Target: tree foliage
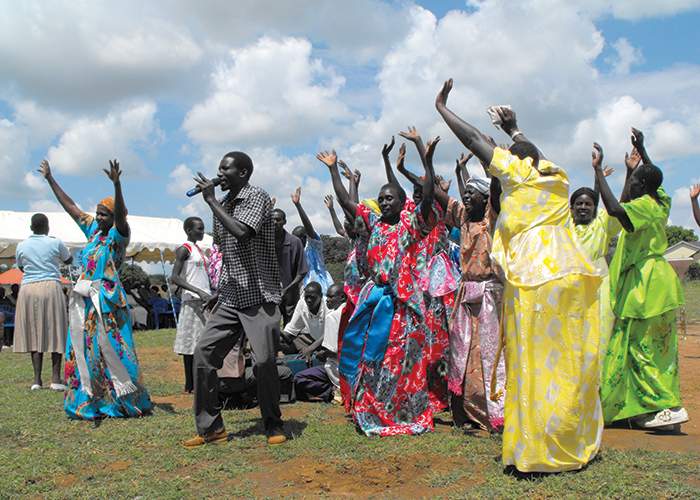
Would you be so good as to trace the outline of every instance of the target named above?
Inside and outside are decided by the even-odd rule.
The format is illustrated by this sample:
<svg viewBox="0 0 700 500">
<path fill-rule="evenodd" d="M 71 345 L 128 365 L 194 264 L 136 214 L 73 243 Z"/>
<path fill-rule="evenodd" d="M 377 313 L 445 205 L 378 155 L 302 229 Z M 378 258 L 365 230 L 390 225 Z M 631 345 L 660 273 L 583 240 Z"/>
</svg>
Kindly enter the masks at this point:
<svg viewBox="0 0 700 500">
<path fill-rule="evenodd" d="M 698 237 L 692 229 L 688 229 L 680 226 L 672 225 L 668 225 L 666 228 L 666 234 L 668 241 L 668 245 L 670 246 L 674 245 L 679 242 L 684 241 L 689 242 L 694 241 L 698 241 Z"/>
<path fill-rule="evenodd" d="M 139 265 L 123 263 L 119 271 L 120 280 L 126 290 L 137 289 L 144 287 L 148 287 L 150 284 L 150 279 L 143 269 L 138 266 Z"/>
<path fill-rule="evenodd" d="M 350 241 L 344 238 L 338 236 L 320 235 L 323 242 L 323 247 L 324 259 L 326 263 L 345 263 L 348 255 L 351 249 Z"/>
</svg>

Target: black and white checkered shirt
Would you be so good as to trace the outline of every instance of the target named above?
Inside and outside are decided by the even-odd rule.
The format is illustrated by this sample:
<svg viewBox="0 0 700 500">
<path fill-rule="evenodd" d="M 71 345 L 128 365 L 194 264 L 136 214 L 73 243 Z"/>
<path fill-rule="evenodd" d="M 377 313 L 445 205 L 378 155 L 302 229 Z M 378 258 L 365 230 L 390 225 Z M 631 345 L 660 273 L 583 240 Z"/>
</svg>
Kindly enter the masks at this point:
<svg viewBox="0 0 700 500">
<path fill-rule="evenodd" d="M 234 198 L 229 194 L 220 201 L 227 213 L 253 230 L 254 236 L 247 241 L 241 242 L 228 231 L 215 216 L 213 224 L 213 238 L 221 250 L 223 259 L 219 288 L 220 292 L 219 301 L 223 304 L 237 309 L 241 309 L 269 302 L 278 304 L 281 300 L 281 290 L 278 264 L 276 255 L 274 225 L 271 218 L 272 203 L 269 194 L 258 187 L 246 184 Z"/>
</svg>

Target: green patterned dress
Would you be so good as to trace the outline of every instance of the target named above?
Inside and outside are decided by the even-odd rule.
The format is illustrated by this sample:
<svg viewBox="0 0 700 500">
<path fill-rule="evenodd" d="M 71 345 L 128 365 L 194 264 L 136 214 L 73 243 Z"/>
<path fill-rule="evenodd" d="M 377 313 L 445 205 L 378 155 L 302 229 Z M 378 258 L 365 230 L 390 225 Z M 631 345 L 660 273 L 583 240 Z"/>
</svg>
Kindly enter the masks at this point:
<svg viewBox="0 0 700 500">
<path fill-rule="evenodd" d="M 632 232 L 622 231 L 610 268 L 611 305 L 616 318 L 604 361 L 601 388 L 601 399 L 606 423 L 681 406 L 678 365 L 678 345 L 676 327 L 676 309 L 685 302 L 680 282 L 674 270 L 663 256 L 668 244 L 665 231 L 672 201 L 663 188 L 659 188 L 658 193 L 661 204 L 647 194 L 622 205 L 634 228 Z"/>
</svg>

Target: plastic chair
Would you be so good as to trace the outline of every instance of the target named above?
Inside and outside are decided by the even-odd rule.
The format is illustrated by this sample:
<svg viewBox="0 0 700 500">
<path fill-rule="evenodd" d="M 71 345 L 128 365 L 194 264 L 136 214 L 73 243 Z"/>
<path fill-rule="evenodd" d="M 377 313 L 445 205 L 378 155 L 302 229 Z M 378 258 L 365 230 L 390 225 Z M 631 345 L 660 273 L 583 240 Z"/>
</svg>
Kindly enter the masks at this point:
<svg viewBox="0 0 700 500">
<path fill-rule="evenodd" d="M 154 325 L 154 329 L 160 329 L 160 317 L 163 315 L 172 315 L 172 310 L 168 301 L 161 298 L 151 300 L 151 302 Z"/>
<path fill-rule="evenodd" d="M 0 312 L 4 313 L 5 317 L 4 328 L 14 328 L 15 307 L 11 305 L 0 305 Z"/>
</svg>

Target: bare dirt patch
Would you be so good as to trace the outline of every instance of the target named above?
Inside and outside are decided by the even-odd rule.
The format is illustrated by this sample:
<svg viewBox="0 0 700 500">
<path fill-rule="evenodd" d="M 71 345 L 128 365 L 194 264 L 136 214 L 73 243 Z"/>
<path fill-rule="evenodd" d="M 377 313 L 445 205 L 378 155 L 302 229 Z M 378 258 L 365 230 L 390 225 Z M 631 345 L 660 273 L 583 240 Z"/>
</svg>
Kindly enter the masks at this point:
<svg viewBox="0 0 700 500">
<path fill-rule="evenodd" d="M 74 474 L 62 474 L 55 477 L 54 481 L 57 487 L 62 488 L 69 488 L 73 486 L 78 480 L 78 476 Z"/>
<path fill-rule="evenodd" d="M 477 466 L 471 468 L 470 474 L 461 475 L 452 481 L 435 481 L 435 479 L 461 468 L 452 458 L 439 455 L 420 455 L 396 456 L 384 457 L 380 462 L 368 460 L 355 462 L 334 460 L 324 463 L 304 457 L 299 457 L 292 461 L 279 463 L 265 461 L 258 464 L 259 470 L 247 476 L 254 485 L 255 496 L 265 497 L 276 496 L 284 497 L 301 493 L 312 496 L 325 495 L 336 497 L 369 497 L 373 496 L 411 498 L 441 495 L 458 489 L 462 491 L 482 482 Z"/>
<path fill-rule="evenodd" d="M 619 428 L 605 429 L 603 436 L 603 446 L 607 446 L 620 449 L 643 449 L 682 452 L 700 452 L 700 325 L 689 325 L 686 338 L 679 333 L 679 354 L 681 393 L 683 404 L 689 413 L 690 421 L 682 425 L 681 434 L 666 434 L 649 432 L 644 430 Z"/>
</svg>

